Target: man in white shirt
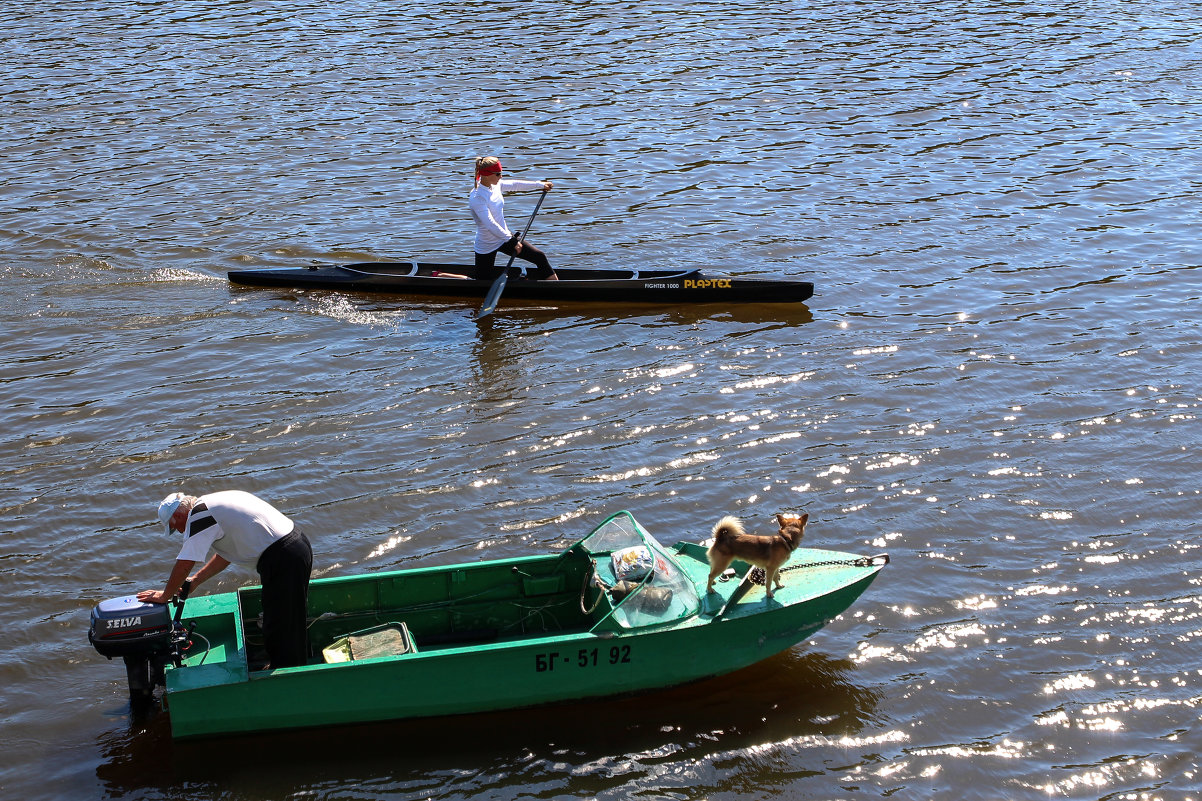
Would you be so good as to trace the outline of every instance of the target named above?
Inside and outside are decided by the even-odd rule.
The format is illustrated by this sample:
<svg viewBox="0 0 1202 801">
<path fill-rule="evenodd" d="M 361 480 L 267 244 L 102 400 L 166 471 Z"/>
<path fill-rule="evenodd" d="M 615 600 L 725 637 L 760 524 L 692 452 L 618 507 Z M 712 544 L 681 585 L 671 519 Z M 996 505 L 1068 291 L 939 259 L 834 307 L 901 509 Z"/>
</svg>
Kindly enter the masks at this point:
<svg viewBox="0 0 1202 801">
<path fill-rule="evenodd" d="M 185 541 L 164 589 L 142 591 L 137 596 L 141 602 L 165 603 L 188 583 L 192 589 L 234 563 L 258 571 L 262 584 L 263 628 L 270 669 L 307 664 L 308 657 L 307 628 L 307 595 L 312 566 L 312 550 L 307 538 L 290 519 L 266 502 L 247 492 L 232 490 L 195 497 L 176 492 L 159 503 L 158 514 L 168 533 L 175 531 L 185 534 Z M 203 565 L 193 576 L 188 576 L 193 566 L 203 560 Z M 214 553 L 204 562 L 210 550 Z"/>
</svg>

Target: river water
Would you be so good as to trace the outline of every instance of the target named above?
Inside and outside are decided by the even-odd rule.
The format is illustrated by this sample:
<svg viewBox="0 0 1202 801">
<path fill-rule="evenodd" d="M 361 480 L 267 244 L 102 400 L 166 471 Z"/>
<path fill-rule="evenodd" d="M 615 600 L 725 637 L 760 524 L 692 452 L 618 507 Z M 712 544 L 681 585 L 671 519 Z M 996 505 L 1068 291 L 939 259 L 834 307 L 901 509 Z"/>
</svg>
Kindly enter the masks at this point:
<svg viewBox="0 0 1202 801">
<path fill-rule="evenodd" d="M 733 798 L 1178 799 L 1200 796 L 1202 609 L 1196 531 L 1202 364 L 1197 196 L 1202 185 L 1202 52 L 1196 42 L 1198 3 L 836 3 L 532 2 L 518 5 L 374 3 L 82 3 L 0 6 L 4 158 L 0 165 L 4 348 L 0 376 L 0 632 L 0 796 L 27 799 Z M 99 600 L 162 584 L 178 546 L 157 529 L 154 506 L 166 492 L 245 488 L 274 502 L 310 531 L 321 576 L 541 553 L 581 536 L 608 514 L 627 507 L 664 542 L 702 539 L 718 516 L 735 513 L 763 532 L 777 510 L 808 510 L 810 545 L 892 556 L 892 563 L 847 614 L 795 649 L 728 678 L 635 699 L 487 716 L 173 745 L 163 716 L 131 721 L 120 664 L 101 659 L 86 642 L 88 611 Z M 228 269 L 388 258 L 467 259 L 472 158 L 496 153 L 512 175 L 556 181 L 530 236 L 560 265 L 714 266 L 738 275 L 813 279 L 817 296 L 794 308 L 504 304 L 487 324 L 473 322 L 474 305 L 229 286 Z M 231 568 L 207 588 L 226 592 L 255 579 Z M 510 223 L 526 218 L 533 196 L 510 195 Z"/>
</svg>

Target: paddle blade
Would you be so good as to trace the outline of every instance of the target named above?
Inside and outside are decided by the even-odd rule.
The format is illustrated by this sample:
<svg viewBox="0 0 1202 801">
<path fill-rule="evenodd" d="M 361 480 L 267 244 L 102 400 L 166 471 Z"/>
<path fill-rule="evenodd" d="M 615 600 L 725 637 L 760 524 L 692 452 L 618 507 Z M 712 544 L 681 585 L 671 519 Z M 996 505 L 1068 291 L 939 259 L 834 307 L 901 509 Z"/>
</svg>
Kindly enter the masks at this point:
<svg viewBox="0 0 1202 801">
<path fill-rule="evenodd" d="M 485 297 L 482 307 L 476 316 L 477 321 L 478 320 L 490 314 L 495 308 L 505 287 L 508 277 L 508 268 L 501 275 L 496 278 Z"/>
</svg>

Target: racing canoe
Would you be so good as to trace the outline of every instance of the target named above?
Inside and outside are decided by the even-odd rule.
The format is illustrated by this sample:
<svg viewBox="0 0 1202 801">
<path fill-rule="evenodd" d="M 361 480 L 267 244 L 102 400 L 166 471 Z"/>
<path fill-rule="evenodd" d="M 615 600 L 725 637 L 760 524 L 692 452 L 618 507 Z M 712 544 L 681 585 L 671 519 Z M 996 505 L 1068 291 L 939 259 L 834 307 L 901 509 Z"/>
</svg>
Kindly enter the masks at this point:
<svg viewBox="0 0 1202 801">
<path fill-rule="evenodd" d="M 801 643 L 847 609 L 874 580 L 889 558 L 799 547 L 782 569 L 784 585 L 769 599 L 751 566 L 735 561 L 733 574 L 707 593 L 708 563 L 704 546 L 688 542 L 665 548 L 626 511 L 612 515 L 583 539 L 559 552 L 506 559 L 312 580 L 309 597 L 311 659 L 306 666 L 262 670 L 261 587 L 186 599 L 182 612 L 187 642 L 175 665 L 166 665 L 164 700 L 174 737 L 189 737 L 482 712 L 637 693 L 680 685 L 743 668 Z"/>
<path fill-rule="evenodd" d="M 514 267 L 505 290 L 505 298 L 618 302 L 683 303 L 799 303 L 813 296 L 813 284 L 807 281 L 751 279 L 706 272 L 701 269 L 675 270 L 606 269 L 557 268 L 558 281 L 525 280 Z M 466 265 L 406 262 L 375 262 L 283 268 L 267 268 L 229 271 L 228 280 L 235 284 L 265 287 L 312 288 L 431 296 L 484 298 L 493 281 L 463 278 L 473 270 Z"/>
</svg>

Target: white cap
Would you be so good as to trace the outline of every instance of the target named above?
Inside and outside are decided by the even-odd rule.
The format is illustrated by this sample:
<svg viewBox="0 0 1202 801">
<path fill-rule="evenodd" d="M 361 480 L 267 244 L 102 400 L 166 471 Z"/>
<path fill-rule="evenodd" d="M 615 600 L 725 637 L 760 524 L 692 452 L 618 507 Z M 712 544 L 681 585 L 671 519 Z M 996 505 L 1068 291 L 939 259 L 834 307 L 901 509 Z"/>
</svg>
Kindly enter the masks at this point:
<svg viewBox="0 0 1202 801">
<path fill-rule="evenodd" d="M 160 520 L 164 524 L 167 535 L 172 533 L 170 522 L 173 516 L 183 501 L 187 497 L 181 492 L 176 492 L 169 495 L 161 501 L 158 507 L 158 516 Z"/>
</svg>

